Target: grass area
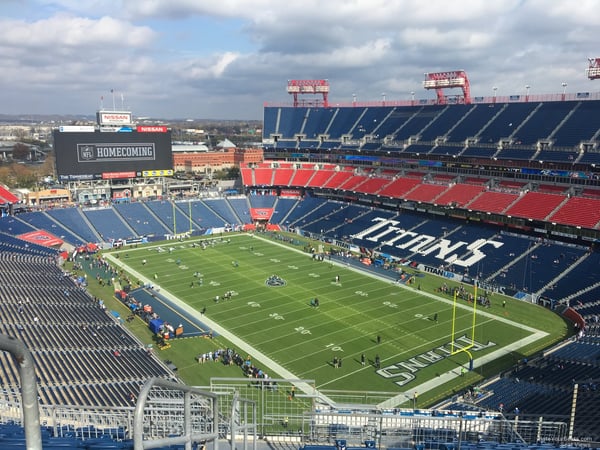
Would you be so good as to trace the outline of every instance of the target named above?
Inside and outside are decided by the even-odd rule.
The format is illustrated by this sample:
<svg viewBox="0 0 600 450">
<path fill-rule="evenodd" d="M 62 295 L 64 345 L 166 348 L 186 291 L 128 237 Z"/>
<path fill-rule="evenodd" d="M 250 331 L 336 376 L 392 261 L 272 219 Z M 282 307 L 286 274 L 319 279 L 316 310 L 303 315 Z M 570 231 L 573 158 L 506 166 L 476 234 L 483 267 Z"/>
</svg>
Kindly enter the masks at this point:
<svg viewBox="0 0 600 450">
<path fill-rule="evenodd" d="M 191 245 L 200 239 L 149 245 L 112 251 L 129 270 L 150 279 L 163 290 L 198 310 L 206 308 L 206 316 L 299 378 L 315 380 L 318 389 L 324 391 L 376 391 L 398 393 L 407 392 L 446 373 L 468 365 L 468 355 L 464 352 L 448 356 L 453 330 L 456 344 L 471 342 L 472 333 L 477 344 L 470 351 L 476 363 L 487 357 L 489 361 L 447 383 L 436 383 L 426 392 L 418 393 L 421 406 L 437 401 L 511 365 L 524 356 L 528 356 L 569 335 L 568 325 L 561 317 L 542 307 L 494 294 L 491 298 L 491 307 L 477 310 L 474 332 L 472 305 L 462 299 L 454 309 L 452 297 L 437 292 L 444 280 L 431 275 L 421 275 L 411 288 L 359 272 L 352 267 L 328 261 L 318 261 L 302 250 L 306 243 L 296 236 L 285 242 L 241 234 L 212 238 L 205 248 Z M 161 359 L 169 359 L 177 365 L 179 375 L 187 384 L 207 386 L 211 377 L 242 377 L 241 369 L 220 364 L 200 365 L 193 359 L 197 354 L 216 348 L 236 347 L 220 336 L 214 339 L 192 338 L 173 341 L 170 348 L 160 352 Z M 90 282 L 90 292 L 106 299 L 110 308 L 125 315 L 128 311 L 119 301 L 111 300 L 112 288 Z M 146 324 L 139 319 L 127 325 L 145 342 L 153 342 Z M 547 333 L 519 348 L 510 348 L 511 344 L 532 336 L 536 329 Z M 258 359 L 255 364 L 267 371 L 271 377 L 278 377 L 277 369 Z M 283 281 L 283 286 L 270 286 L 267 281 L 272 275 Z M 235 293 L 230 300 L 221 300 L 227 290 Z M 341 367 L 335 368 L 332 363 L 335 357 L 342 361 Z M 319 298 L 319 308 L 309 305 L 313 298 Z M 196 272 L 201 273 L 202 285 L 190 283 L 197 281 Z M 374 365 L 377 355 L 382 363 L 379 371 Z M 360 364 L 364 353 L 365 365 Z"/>
</svg>

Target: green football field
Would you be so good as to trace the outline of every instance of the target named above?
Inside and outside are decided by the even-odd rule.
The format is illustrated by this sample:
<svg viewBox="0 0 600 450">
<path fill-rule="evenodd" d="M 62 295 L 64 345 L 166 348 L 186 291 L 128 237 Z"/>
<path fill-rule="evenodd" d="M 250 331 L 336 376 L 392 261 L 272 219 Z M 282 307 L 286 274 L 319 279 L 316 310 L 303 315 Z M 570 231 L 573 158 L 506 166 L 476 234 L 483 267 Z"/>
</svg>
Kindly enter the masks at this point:
<svg viewBox="0 0 600 450">
<path fill-rule="evenodd" d="M 288 242 L 266 238 L 261 235 L 234 234 L 217 237 L 171 241 L 112 252 L 129 272 L 139 274 L 159 288 L 199 311 L 205 307 L 205 319 L 216 324 L 243 341 L 275 363 L 275 367 L 264 367 L 272 377 L 277 377 L 279 365 L 296 378 L 314 380 L 318 389 L 324 391 L 377 391 L 400 395 L 424 386 L 442 396 L 471 384 L 487 374 L 486 367 L 496 372 L 524 356 L 528 356 L 566 335 L 568 326 L 559 316 L 544 308 L 512 299 L 503 306 L 503 299 L 496 294 L 491 296 L 491 307 L 472 309 L 474 304 L 437 292 L 444 281 L 431 275 L 420 275 L 410 287 L 369 274 L 341 261 L 317 260 L 304 250 L 306 243 L 295 237 Z M 191 358 L 206 347 L 206 339 L 196 338 L 173 342 L 168 358 L 189 358 L 178 362 L 179 367 L 192 367 Z M 241 376 L 240 372 L 224 372 L 220 369 L 201 374 L 206 378 L 213 376 Z M 470 356 L 473 360 L 472 370 L 461 374 L 463 367 L 468 369 Z M 230 299 L 223 299 L 228 291 L 232 294 Z M 314 307 L 314 299 L 319 299 L 319 307 Z M 193 369 L 194 377 L 199 377 L 197 369 Z M 195 378 L 189 382 L 200 384 Z"/>
</svg>

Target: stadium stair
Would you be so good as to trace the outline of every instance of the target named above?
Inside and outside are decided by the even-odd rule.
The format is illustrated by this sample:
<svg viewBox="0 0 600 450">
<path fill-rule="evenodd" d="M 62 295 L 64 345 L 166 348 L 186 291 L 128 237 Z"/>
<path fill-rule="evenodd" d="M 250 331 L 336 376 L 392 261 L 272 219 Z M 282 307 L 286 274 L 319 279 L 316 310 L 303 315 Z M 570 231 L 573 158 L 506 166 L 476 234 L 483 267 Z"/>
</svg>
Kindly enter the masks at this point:
<svg viewBox="0 0 600 450">
<path fill-rule="evenodd" d="M 164 222 L 162 218 L 157 215 L 146 203 L 143 202 L 141 203 L 147 211 L 161 226 L 163 226 L 166 232 L 171 232 L 171 230 L 168 225 L 168 224 Z"/>
<path fill-rule="evenodd" d="M 571 264 L 563 271 L 557 276 L 536 292 L 537 295 L 540 295 L 550 287 L 556 284 L 571 271 L 577 268 L 577 266 L 587 259 L 590 255 L 590 253 L 586 253 L 580 258 L 578 260 Z"/>
<path fill-rule="evenodd" d="M 542 245 L 540 241 L 532 246 L 526 251 L 512 259 L 510 262 L 492 274 L 485 280 L 489 282 L 493 280 L 502 273 L 517 263 L 524 258 L 528 257 L 529 255 Z"/>
<path fill-rule="evenodd" d="M 126 219 L 117 208 L 112 208 L 114 212 L 119 218 L 123 223 L 125 227 L 129 229 L 131 236 L 137 236 L 138 233 L 133 229 Z"/>
<path fill-rule="evenodd" d="M 81 216 L 82 220 L 93 232 L 95 234 L 97 238 L 97 242 L 100 242 L 104 240 L 92 223 L 83 212 L 81 209 L 76 210 L 80 216 Z"/>
</svg>

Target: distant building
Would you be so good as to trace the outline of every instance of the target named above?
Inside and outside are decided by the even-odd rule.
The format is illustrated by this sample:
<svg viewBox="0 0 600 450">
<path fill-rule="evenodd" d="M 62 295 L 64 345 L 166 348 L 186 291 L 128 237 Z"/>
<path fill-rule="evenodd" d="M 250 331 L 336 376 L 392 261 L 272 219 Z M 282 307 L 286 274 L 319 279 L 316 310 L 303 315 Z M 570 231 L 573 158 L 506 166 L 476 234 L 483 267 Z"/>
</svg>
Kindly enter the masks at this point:
<svg viewBox="0 0 600 450">
<path fill-rule="evenodd" d="M 211 176 L 212 173 L 238 166 L 242 163 L 257 163 L 263 161 L 263 150 L 259 148 L 247 149 L 240 149 L 226 139 L 218 144 L 222 145 L 218 151 L 210 151 L 204 144 L 198 145 L 175 145 L 172 147 L 173 151 L 173 166 L 175 172 L 194 173 L 192 174 Z"/>
</svg>

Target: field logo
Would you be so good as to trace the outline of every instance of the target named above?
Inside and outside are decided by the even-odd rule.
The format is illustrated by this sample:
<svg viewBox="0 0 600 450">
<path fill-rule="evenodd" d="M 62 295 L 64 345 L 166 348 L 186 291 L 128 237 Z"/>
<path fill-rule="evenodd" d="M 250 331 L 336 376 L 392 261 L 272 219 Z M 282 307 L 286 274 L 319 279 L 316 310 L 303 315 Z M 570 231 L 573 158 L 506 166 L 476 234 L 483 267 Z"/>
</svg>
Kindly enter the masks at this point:
<svg viewBox="0 0 600 450">
<path fill-rule="evenodd" d="M 282 287 L 286 285 L 287 284 L 285 280 L 280 277 L 276 275 L 271 275 L 265 282 L 265 284 L 269 287 Z"/>
<path fill-rule="evenodd" d="M 463 335 L 452 342 L 442 345 L 424 353 L 415 356 L 407 360 L 400 361 L 382 368 L 375 372 L 383 378 L 394 380 L 392 381 L 399 386 L 403 386 L 412 381 L 416 378 L 416 372 L 448 357 L 452 356 L 453 353 L 452 348 L 465 347 L 469 347 L 472 352 L 481 351 L 497 345 L 489 340 L 486 344 L 473 341 L 465 335 Z"/>
</svg>

